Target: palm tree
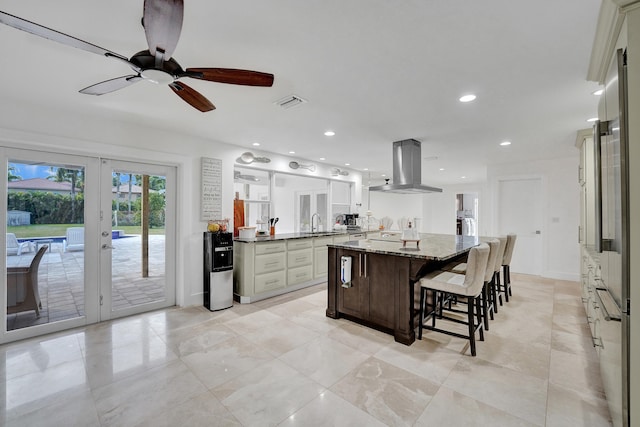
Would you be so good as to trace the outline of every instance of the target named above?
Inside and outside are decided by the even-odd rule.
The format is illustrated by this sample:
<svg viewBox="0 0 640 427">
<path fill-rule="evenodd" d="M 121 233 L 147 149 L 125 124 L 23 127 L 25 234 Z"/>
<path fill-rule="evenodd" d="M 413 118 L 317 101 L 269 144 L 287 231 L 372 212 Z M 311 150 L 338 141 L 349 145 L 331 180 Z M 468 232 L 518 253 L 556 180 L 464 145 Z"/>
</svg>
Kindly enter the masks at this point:
<svg viewBox="0 0 640 427">
<path fill-rule="evenodd" d="M 84 169 L 70 169 L 51 166 L 50 170 L 53 174 L 46 178 L 56 181 L 55 182 L 71 182 L 71 207 L 72 211 L 71 218 L 72 223 L 76 223 L 76 188 L 83 192 L 84 184 Z"/>
<path fill-rule="evenodd" d="M 9 182 L 13 181 L 22 180 L 22 177 L 16 174 L 17 173 L 19 172 L 18 168 L 14 165 L 9 164 L 8 169 L 8 180 Z"/>
<path fill-rule="evenodd" d="M 133 176 L 130 172 L 128 175 L 129 180 L 128 181 L 128 210 L 130 214 L 131 212 L 131 202 L 132 192 L 132 178 Z"/>
</svg>

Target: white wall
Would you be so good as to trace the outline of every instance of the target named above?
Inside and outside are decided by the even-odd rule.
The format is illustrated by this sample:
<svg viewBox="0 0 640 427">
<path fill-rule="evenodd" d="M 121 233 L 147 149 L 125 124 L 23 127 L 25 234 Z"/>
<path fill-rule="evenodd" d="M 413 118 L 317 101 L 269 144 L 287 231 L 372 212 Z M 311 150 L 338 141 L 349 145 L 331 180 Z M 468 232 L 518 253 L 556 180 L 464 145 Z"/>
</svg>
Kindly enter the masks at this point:
<svg viewBox="0 0 640 427">
<path fill-rule="evenodd" d="M 414 218 L 420 218 L 420 231 L 425 232 L 426 223 L 423 212 L 423 198 L 430 195 L 416 194 L 400 194 L 374 191 L 363 195 L 363 199 L 367 202 L 367 197 L 369 197 L 371 215 L 379 220 L 386 216 L 390 217 L 393 221 L 392 230 L 399 230 L 398 222 L 399 218 L 403 217 Z M 357 212 L 362 216 L 366 216 L 367 210 L 366 204 Z M 365 193 L 369 190 L 364 190 Z"/>
<path fill-rule="evenodd" d="M 579 163 L 579 153 L 577 149 L 575 157 L 529 162 L 505 164 L 488 169 L 488 182 L 495 184 L 498 178 L 502 176 L 542 176 L 544 185 L 543 192 L 543 246 L 542 277 L 579 281 L 580 247 L 578 241 L 578 228 L 580 221 L 580 190 L 577 178 L 577 170 Z M 492 184 L 487 203 L 493 203 L 495 199 L 494 188 Z M 496 234 L 496 228 L 494 224 L 488 231 L 489 235 Z"/>
<path fill-rule="evenodd" d="M 112 116 L 105 110 L 104 120 L 66 114 L 62 111 L 45 110 L 37 106 L 26 106 L 14 103 L 2 102 L 0 106 L 0 146 L 31 149 L 131 161 L 156 163 L 175 166 L 177 170 L 177 204 L 176 297 L 177 305 L 202 305 L 202 232 L 206 230 L 206 222 L 200 221 L 201 156 L 222 159 L 222 175 L 222 217 L 233 218 L 233 170 L 236 158 L 246 151 L 251 151 L 258 155 L 266 155 L 273 160 L 263 169 L 288 171 L 289 160 L 300 160 L 274 154 L 255 151 L 246 148 L 155 128 L 140 126 L 130 121 L 134 116 L 127 116 L 127 121 Z M 317 165 L 314 176 L 331 178 L 331 165 Z M 339 179 L 353 181 L 355 188 L 361 188 L 362 176 L 355 171 L 350 171 L 350 175 Z M 359 203 L 361 195 L 356 193 L 354 203 Z M 302 175 L 309 175 L 308 171 L 303 171 Z"/>
</svg>

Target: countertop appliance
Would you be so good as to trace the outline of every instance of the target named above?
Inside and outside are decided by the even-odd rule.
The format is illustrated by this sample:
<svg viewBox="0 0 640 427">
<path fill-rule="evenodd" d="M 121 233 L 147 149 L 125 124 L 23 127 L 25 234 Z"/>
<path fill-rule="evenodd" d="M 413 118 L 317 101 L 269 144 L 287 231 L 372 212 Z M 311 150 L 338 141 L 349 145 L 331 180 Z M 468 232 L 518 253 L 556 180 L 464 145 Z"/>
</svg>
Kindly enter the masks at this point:
<svg viewBox="0 0 640 427">
<path fill-rule="evenodd" d="M 357 224 L 357 220 L 359 216 L 359 214 L 345 214 L 345 223 L 348 227 L 351 226 L 356 226 Z"/>
<path fill-rule="evenodd" d="M 221 310 L 233 306 L 233 234 L 228 232 L 205 232 L 203 236 L 204 272 L 204 306 L 211 311 Z"/>
<path fill-rule="evenodd" d="M 599 347 L 598 353 L 600 361 L 601 374 L 614 427 L 630 425 L 629 378 L 630 311 L 629 250 L 629 204 L 628 138 L 626 54 L 621 48 L 616 54 L 607 74 L 605 92 L 600 102 L 598 115 L 600 119 L 594 126 L 594 140 L 596 172 L 596 250 L 599 254 L 601 277 L 595 291 L 594 307 L 601 314 L 593 321 L 596 333 L 594 345 Z"/>
</svg>

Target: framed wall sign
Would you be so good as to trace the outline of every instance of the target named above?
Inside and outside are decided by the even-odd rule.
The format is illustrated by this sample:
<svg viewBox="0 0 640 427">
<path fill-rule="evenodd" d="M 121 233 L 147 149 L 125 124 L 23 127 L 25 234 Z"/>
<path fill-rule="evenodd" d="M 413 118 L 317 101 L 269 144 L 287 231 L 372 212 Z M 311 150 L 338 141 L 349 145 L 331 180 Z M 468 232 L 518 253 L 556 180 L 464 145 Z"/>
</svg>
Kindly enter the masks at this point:
<svg viewBox="0 0 640 427">
<path fill-rule="evenodd" d="M 201 157 L 201 220 L 206 221 L 220 219 L 222 218 L 222 162 L 220 159 Z"/>
</svg>

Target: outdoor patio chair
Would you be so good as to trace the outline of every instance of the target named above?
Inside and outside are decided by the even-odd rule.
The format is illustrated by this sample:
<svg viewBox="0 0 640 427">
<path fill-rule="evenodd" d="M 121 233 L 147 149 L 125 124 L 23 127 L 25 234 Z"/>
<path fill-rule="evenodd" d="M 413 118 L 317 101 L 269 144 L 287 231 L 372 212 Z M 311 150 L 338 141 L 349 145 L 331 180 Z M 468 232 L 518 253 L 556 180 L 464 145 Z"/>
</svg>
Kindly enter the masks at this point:
<svg viewBox="0 0 640 427">
<path fill-rule="evenodd" d="M 18 241 L 14 233 L 6 233 L 7 255 L 20 255 L 24 252 L 29 252 L 34 250 L 34 246 L 32 242 L 29 241 L 21 242 Z"/>
<path fill-rule="evenodd" d="M 34 310 L 38 318 L 42 307 L 39 294 L 38 281 L 38 269 L 41 259 L 49 246 L 45 245 L 38 250 L 29 267 L 7 267 L 7 314 L 12 314 L 21 312 Z"/>
<path fill-rule="evenodd" d="M 73 251 L 80 251 L 84 250 L 84 227 L 72 227 L 66 229 L 66 238 L 63 244 L 64 252 Z"/>
</svg>

